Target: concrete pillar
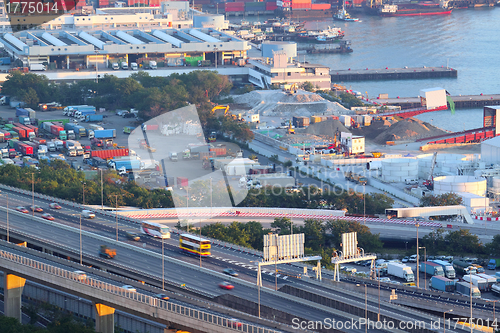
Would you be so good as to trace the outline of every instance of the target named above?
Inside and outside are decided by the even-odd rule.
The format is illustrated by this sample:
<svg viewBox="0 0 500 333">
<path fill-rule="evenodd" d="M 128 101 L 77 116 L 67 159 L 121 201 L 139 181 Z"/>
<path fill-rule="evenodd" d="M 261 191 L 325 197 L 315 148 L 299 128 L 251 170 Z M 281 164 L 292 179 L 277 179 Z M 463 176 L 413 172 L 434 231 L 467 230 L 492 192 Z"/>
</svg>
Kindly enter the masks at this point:
<svg viewBox="0 0 500 333">
<path fill-rule="evenodd" d="M 96 332 L 105 333 L 114 333 L 114 316 L 115 308 L 110 307 L 103 304 L 95 303 L 94 304 L 96 311 Z"/>
<path fill-rule="evenodd" d="M 5 316 L 10 317 L 14 317 L 20 322 L 22 322 L 21 303 L 21 298 L 26 279 L 10 274 L 6 274 L 4 281 L 4 308 Z"/>
</svg>

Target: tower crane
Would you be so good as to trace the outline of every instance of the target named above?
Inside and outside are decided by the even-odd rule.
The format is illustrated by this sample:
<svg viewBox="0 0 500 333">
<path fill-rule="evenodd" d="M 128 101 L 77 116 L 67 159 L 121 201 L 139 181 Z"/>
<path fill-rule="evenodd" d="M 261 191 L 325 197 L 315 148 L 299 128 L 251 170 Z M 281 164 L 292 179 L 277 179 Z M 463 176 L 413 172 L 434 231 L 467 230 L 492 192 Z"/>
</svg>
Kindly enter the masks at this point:
<svg viewBox="0 0 500 333">
<path fill-rule="evenodd" d="M 423 185 L 427 187 L 429 190 L 433 190 L 434 189 L 434 185 L 433 174 L 436 163 L 437 153 L 438 152 L 434 152 L 431 162 L 431 167 L 429 172 L 429 176 L 427 180 L 423 182 Z"/>
</svg>

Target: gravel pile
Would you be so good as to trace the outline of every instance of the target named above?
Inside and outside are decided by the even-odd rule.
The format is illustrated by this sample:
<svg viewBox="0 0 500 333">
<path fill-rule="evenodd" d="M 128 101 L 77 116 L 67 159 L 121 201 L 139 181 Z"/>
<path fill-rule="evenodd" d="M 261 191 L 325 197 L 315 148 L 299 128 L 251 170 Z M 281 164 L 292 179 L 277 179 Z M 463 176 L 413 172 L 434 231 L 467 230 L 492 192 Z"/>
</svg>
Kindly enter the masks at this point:
<svg viewBox="0 0 500 333">
<path fill-rule="evenodd" d="M 331 119 L 310 125 L 306 128 L 305 133 L 316 135 L 324 137 L 327 137 L 332 140 L 337 130 L 337 129 L 341 132 L 351 133 L 339 120 L 334 119 Z"/>
<path fill-rule="evenodd" d="M 375 137 L 374 142 L 381 144 L 385 144 L 386 141 L 396 141 L 409 140 L 423 137 L 427 137 L 445 134 L 446 132 L 427 123 L 414 118 L 408 118 L 400 121 L 394 124 L 381 133 Z"/>
</svg>

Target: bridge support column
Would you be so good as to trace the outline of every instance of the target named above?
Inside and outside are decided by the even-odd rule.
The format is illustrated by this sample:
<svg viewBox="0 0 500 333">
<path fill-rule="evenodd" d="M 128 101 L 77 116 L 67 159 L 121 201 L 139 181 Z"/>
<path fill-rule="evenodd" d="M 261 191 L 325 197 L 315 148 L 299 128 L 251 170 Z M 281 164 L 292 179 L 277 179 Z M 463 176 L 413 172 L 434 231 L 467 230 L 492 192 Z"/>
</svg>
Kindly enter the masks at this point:
<svg viewBox="0 0 500 333">
<path fill-rule="evenodd" d="M 4 308 L 5 316 L 10 317 L 14 317 L 20 322 L 22 322 L 21 303 L 21 298 L 26 279 L 20 277 L 15 275 L 10 274 L 6 274 L 4 282 Z"/>
<path fill-rule="evenodd" d="M 103 304 L 95 303 L 94 304 L 96 311 L 96 332 L 105 333 L 114 333 L 114 316 L 115 308 L 110 307 Z"/>
</svg>

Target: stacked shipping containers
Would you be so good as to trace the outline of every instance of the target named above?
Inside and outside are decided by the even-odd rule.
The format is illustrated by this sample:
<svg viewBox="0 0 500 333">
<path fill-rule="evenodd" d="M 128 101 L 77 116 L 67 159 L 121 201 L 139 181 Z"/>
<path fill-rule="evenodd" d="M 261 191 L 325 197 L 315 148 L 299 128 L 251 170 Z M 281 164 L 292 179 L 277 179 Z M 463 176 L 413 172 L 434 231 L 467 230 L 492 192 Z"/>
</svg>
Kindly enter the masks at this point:
<svg viewBox="0 0 500 333">
<path fill-rule="evenodd" d="M 314 3 L 312 4 L 311 5 L 311 10 L 329 10 L 331 8 L 331 4 L 323 3 Z"/>
<path fill-rule="evenodd" d="M 245 5 L 245 11 L 265 11 L 266 9 L 266 3 L 264 2 L 246 2 Z"/>
<path fill-rule="evenodd" d="M 276 2 L 266 2 L 266 11 L 273 11 L 277 9 L 277 5 Z"/>
<path fill-rule="evenodd" d="M 294 10 L 307 10 L 311 9 L 311 0 L 292 0 L 291 3 L 291 9 Z"/>
<path fill-rule="evenodd" d="M 292 120 L 292 125 L 298 128 L 303 127 L 307 127 L 309 124 L 309 118 L 307 117 L 296 117 L 294 116 Z"/>
<path fill-rule="evenodd" d="M 225 3 L 225 11 L 228 12 L 243 12 L 245 9 L 245 3 L 243 2 L 229 2 Z"/>
</svg>

